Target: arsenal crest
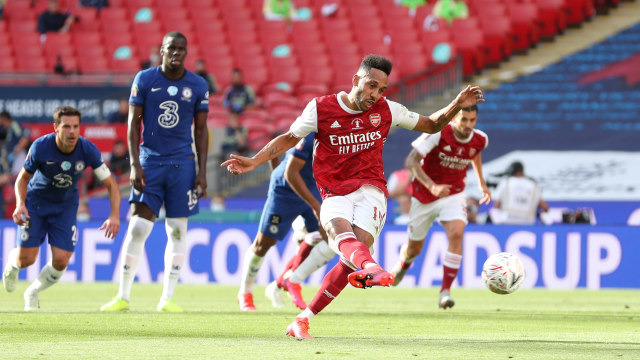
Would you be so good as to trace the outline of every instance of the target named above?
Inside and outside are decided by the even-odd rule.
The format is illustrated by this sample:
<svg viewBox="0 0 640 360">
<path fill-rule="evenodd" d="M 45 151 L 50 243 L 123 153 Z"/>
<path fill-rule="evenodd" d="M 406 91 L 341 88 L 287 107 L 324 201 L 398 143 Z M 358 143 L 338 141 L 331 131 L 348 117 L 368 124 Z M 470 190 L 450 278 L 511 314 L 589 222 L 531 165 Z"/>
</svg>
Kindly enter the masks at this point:
<svg viewBox="0 0 640 360">
<path fill-rule="evenodd" d="M 379 113 L 369 114 L 369 119 L 372 125 L 376 127 L 380 125 L 381 121 L 381 116 Z"/>
</svg>

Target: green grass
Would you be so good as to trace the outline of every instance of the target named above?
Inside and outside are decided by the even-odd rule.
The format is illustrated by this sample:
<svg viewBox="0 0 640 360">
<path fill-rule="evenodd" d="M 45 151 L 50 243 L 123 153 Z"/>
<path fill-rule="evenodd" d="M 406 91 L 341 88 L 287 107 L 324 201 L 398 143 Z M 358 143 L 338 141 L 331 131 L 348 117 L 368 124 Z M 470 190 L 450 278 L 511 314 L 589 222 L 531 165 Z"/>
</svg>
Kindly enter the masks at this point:
<svg viewBox="0 0 640 360">
<path fill-rule="evenodd" d="M 572 291 L 522 290 L 508 296 L 495 295 L 484 289 L 454 289 L 452 293 L 457 303 L 454 308 L 446 311 L 438 310 L 436 305 L 438 289 L 380 288 L 362 290 L 349 287 L 327 308 L 312 321 L 310 333 L 316 338 L 299 341 L 284 335 L 285 329 L 299 311 L 291 306 L 275 310 L 263 295 L 264 286 L 255 288 L 257 312 L 245 313 L 239 311 L 235 299 L 237 287 L 213 285 L 178 285 L 175 301 L 189 311 L 181 314 L 167 314 L 154 312 L 162 288 L 158 285 L 134 284 L 131 311 L 117 314 L 101 313 L 96 310 L 116 294 L 117 284 L 57 284 L 40 295 L 41 313 L 22 313 L 22 293 L 28 284 L 21 282 L 15 293 L 0 293 L 0 359 L 145 359 L 149 358 L 168 359 L 333 359 L 338 358 L 363 359 L 640 359 L 640 291 L 624 290 Z M 317 288 L 305 287 L 304 296 L 309 301 Z"/>
</svg>

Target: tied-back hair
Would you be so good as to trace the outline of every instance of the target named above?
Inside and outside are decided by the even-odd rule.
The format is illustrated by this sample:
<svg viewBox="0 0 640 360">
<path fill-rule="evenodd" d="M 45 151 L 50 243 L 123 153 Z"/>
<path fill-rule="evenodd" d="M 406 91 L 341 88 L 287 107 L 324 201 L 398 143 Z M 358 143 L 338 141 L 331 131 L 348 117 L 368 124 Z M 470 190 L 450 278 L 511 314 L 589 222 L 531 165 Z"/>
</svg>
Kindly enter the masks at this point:
<svg viewBox="0 0 640 360">
<path fill-rule="evenodd" d="M 392 62 L 388 59 L 380 55 L 374 54 L 369 54 L 364 57 L 360 65 L 359 69 L 363 70 L 367 73 L 373 68 L 383 71 L 388 77 L 391 73 L 392 67 Z"/>
<path fill-rule="evenodd" d="M 58 126 L 61 122 L 61 117 L 64 116 L 78 116 L 81 123 L 82 117 L 80 111 L 70 106 L 59 106 L 55 111 L 53 115 L 54 123 Z"/>
</svg>

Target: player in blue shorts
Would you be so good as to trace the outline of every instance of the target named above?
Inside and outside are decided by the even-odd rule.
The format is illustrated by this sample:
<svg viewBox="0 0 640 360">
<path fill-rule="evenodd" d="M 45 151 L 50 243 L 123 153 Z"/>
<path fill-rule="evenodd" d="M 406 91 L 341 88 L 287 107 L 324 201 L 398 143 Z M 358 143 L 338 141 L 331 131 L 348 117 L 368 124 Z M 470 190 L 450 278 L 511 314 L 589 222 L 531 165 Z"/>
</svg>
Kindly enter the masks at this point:
<svg viewBox="0 0 640 360">
<path fill-rule="evenodd" d="M 32 265 L 36 260 L 40 246 L 47 235 L 51 251 L 51 259 L 42 269 L 38 277 L 24 292 L 25 312 L 39 309 L 39 292 L 48 288 L 59 280 L 63 274 L 73 253 L 77 240 L 76 216 L 79 203 L 78 184 L 86 167 L 92 167 L 96 176 L 107 186 L 111 208 L 110 217 L 101 225 L 100 230 L 105 230 L 105 236 L 112 239 L 118 234 L 120 223 L 120 191 L 106 164 L 102 161 L 101 154 L 97 147 L 88 140 L 80 136 L 81 113 L 72 107 L 64 106 L 57 109 L 53 114 L 55 132 L 41 137 L 34 141 L 15 183 L 16 208 L 13 214 L 13 220 L 19 227 L 18 232 L 17 247 L 10 251 L 3 273 L 3 285 L 8 292 L 15 291 L 19 270 Z"/>
<path fill-rule="evenodd" d="M 133 82 L 130 98 L 128 141 L 131 164 L 130 180 L 132 187 L 129 200 L 132 208 L 132 215 L 122 247 L 119 291 L 115 299 L 101 307 L 101 311 L 120 311 L 129 309 L 130 294 L 139 260 L 143 254 L 144 246 L 162 205 L 166 208 L 166 231 L 168 239 L 164 257 L 165 266 L 162 295 L 157 306 L 158 311 L 179 312 L 183 310 L 172 299 L 185 256 L 188 217 L 198 213 L 198 199 L 207 193 L 206 164 L 209 137 L 206 122 L 208 110 L 208 85 L 202 77 L 185 69 L 184 63 L 187 52 L 187 38 L 179 32 L 169 32 L 164 36 L 161 49 L 162 65 L 138 72 Z M 197 174 L 196 161 L 192 148 L 194 142 L 197 155 Z"/>
<path fill-rule="evenodd" d="M 266 200 L 260 222 L 260 226 L 253 243 L 247 250 L 244 256 L 242 267 L 242 279 L 238 295 L 238 301 L 241 311 L 252 311 L 256 310 L 253 299 L 252 288 L 267 251 L 279 241 L 284 239 L 296 218 L 300 215 L 304 220 L 304 226 L 307 232 L 312 233 L 319 231 L 318 219 L 321 200 L 313 174 L 312 166 L 314 133 L 311 133 L 300 141 L 297 146 L 289 150 L 281 163 L 277 164 L 271 175 L 268 196 Z M 277 307 L 283 305 L 278 289 L 273 287 L 273 283 L 267 293 Z M 311 245 L 322 239 L 321 235 L 316 236 L 310 235 Z M 300 293 L 299 284 L 297 289 L 291 289 L 292 299 L 296 302 L 295 296 Z M 279 296 L 274 300 L 274 295 Z"/>
</svg>

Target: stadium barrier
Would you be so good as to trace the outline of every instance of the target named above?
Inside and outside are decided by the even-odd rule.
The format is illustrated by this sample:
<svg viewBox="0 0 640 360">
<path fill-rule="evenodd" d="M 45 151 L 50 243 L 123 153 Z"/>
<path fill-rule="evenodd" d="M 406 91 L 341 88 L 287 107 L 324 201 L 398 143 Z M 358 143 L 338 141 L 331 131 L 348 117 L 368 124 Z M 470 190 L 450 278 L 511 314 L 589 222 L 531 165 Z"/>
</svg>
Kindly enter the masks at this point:
<svg viewBox="0 0 640 360">
<path fill-rule="evenodd" d="M 488 255 L 505 250 L 520 256 L 527 274 L 522 288 L 540 287 L 554 289 L 640 288 L 637 278 L 640 249 L 640 227 L 568 225 L 548 226 L 485 226 L 469 225 L 465 234 L 462 266 L 455 285 L 471 288 L 482 287 L 481 268 Z M 218 223 L 193 221 L 189 226 L 186 259 L 180 279 L 184 283 L 200 283 L 239 284 L 241 275 L 240 258 L 251 243 L 257 228 L 257 223 Z M 78 223 L 78 240 L 76 251 L 62 280 L 72 282 L 118 281 L 120 249 L 128 223 L 122 222 L 120 234 L 114 240 L 106 239 L 98 228 L 102 222 Z M 401 286 L 439 286 L 442 276 L 442 259 L 447 248 L 447 238 L 442 228 L 437 227 L 429 233 L 423 252 L 414 262 Z M 161 282 L 166 236 L 163 223 L 157 221 L 146 245 L 146 256 L 141 259 L 137 275 L 137 282 Z M 400 246 L 406 241 L 406 226 L 387 225 L 374 246 L 374 257 L 387 269 L 397 261 Z M 267 254 L 257 280 L 257 284 L 266 284 L 275 278 L 297 247 L 288 237 Z M 3 220 L 0 224 L 2 242 L 0 248 L 4 266 L 8 252 L 15 246 L 16 227 L 11 221 Z M 308 283 L 317 285 L 338 257 L 308 278 Z M 40 266 L 33 266 L 20 273 L 20 279 L 34 280 L 38 274 Z M 51 255 L 46 249 L 35 263 L 43 266 Z"/>
</svg>

